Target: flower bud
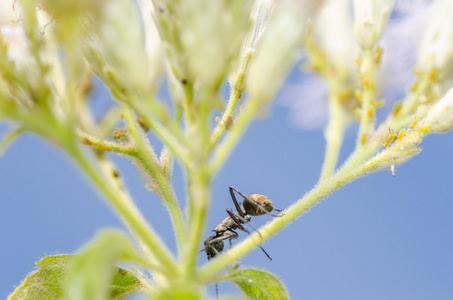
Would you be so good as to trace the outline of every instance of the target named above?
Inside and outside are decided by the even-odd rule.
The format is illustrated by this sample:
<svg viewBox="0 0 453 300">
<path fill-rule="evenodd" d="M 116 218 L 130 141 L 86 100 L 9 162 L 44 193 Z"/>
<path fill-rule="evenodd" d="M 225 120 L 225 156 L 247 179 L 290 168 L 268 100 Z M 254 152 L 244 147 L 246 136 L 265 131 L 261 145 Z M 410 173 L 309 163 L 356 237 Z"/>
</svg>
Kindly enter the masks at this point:
<svg viewBox="0 0 453 300">
<path fill-rule="evenodd" d="M 18 68 L 25 68 L 30 62 L 30 54 L 27 43 L 27 39 L 23 29 L 20 25 L 20 21 L 18 15 L 18 11 L 13 10 L 14 1 L 5 1 L 0 2 L 0 33 L 2 41 L 0 42 L 5 46 L 8 59 L 13 60 Z"/>
<path fill-rule="evenodd" d="M 383 33 L 395 2 L 395 0 L 354 0 L 354 34 L 358 43 L 362 49 L 372 49 L 377 44 Z"/>
<path fill-rule="evenodd" d="M 137 4 L 142 15 L 145 47 L 145 53 L 148 63 L 148 78 L 149 86 L 154 93 L 159 89 L 159 81 L 165 70 L 165 60 L 162 41 L 153 18 L 154 12 L 152 1 L 148 0 L 138 0 Z"/>
<path fill-rule="evenodd" d="M 431 132 L 440 133 L 445 133 L 453 128 L 453 88 L 451 88 L 440 101 L 439 101 L 431 108 L 421 126 L 427 126 Z"/>
<path fill-rule="evenodd" d="M 449 77 L 453 72 L 453 1 L 449 0 L 436 0 L 431 5 L 427 21 L 420 45 L 417 65 L 419 71 L 429 73 L 435 70 L 441 78 Z"/>
<path fill-rule="evenodd" d="M 113 0 L 104 3 L 103 8 L 96 14 L 91 15 L 90 23 L 87 26 L 87 35 L 88 37 L 86 42 L 87 50 L 85 55 L 95 71 L 102 77 L 108 70 L 126 89 L 137 91 L 142 91 L 148 89 L 148 66 L 145 52 L 142 27 L 138 13 L 132 1 Z"/>
<path fill-rule="evenodd" d="M 250 69 L 247 81 L 247 86 L 250 92 L 250 98 L 261 101 L 266 101 L 270 100 L 285 78 L 291 67 L 299 57 L 300 53 L 299 51 L 303 43 L 308 18 L 311 12 L 303 1 L 289 0 L 291 1 L 281 1 L 277 3 L 256 54 L 250 65 Z"/>
<path fill-rule="evenodd" d="M 192 80 L 199 80 L 202 86 L 217 87 L 231 70 L 235 62 L 243 40 L 249 27 L 249 18 L 252 5 L 252 1 L 234 0 L 222 0 L 216 1 L 194 0 L 185 0 L 180 2 L 178 9 L 183 13 L 182 17 L 183 23 L 180 37 L 184 52 L 178 52 L 183 79 Z"/>
<path fill-rule="evenodd" d="M 257 48 L 262 36 L 266 29 L 273 6 L 275 1 L 271 0 L 260 0 L 255 2 L 255 5 L 252 12 L 252 29 L 250 30 L 248 35 L 243 46 L 243 52 L 245 53 L 250 50 L 254 52 Z"/>
<path fill-rule="evenodd" d="M 334 70 L 335 74 L 331 74 L 340 79 L 342 82 L 349 81 L 350 77 L 356 73 L 356 65 L 355 60 L 357 56 L 357 47 L 352 34 L 352 26 L 350 8 L 350 0 L 329 0 L 324 3 L 315 21 L 314 28 L 314 37 L 318 46 L 322 51 Z"/>
</svg>

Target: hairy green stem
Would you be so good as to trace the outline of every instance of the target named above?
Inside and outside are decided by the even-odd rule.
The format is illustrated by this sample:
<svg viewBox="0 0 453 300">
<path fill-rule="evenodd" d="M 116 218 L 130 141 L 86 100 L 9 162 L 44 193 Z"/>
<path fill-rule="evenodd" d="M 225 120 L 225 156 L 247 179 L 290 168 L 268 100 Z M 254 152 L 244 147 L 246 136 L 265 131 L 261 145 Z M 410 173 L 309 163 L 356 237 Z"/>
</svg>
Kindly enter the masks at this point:
<svg viewBox="0 0 453 300">
<path fill-rule="evenodd" d="M 244 111 L 238 118 L 234 124 L 233 128 L 229 134 L 224 140 L 222 144 L 219 145 L 210 164 L 209 169 L 209 173 L 212 174 L 216 172 L 225 162 L 226 158 L 231 152 L 231 150 L 237 142 L 242 134 L 244 133 L 245 129 L 250 122 L 250 121 L 255 114 L 259 107 L 259 104 L 251 99 L 250 99 Z"/>
<path fill-rule="evenodd" d="M 213 147 L 214 147 L 227 128 L 228 123 L 232 121 L 234 111 L 238 102 L 242 95 L 245 76 L 248 69 L 249 63 L 253 55 L 253 51 L 249 50 L 244 56 L 242 61 L 241 66 L 234 79 L 229 83 L 231 84 L 230 95 L 227 107 L 224 112 L 218 124 L 214 130 L 211 137 L 211 143 Z"/>
<path fill-rule="evenodd" d="M 345 129 L 347 122 L 346 117 L 341 104 L 338 96 L 332 94 L 329 98 L 329 104 L 330 114 L 329 123 L 325 131 L 326 149 L 324 161 L 321 174 L 320 181 L 324 181 L 332 175 L 335 169 L 343 139 Z"/>
<path fill-rule="evenodd" d="M 163 173 L 159 162 L 153 153 L 151 153 L 149 147 L 145 141 L 147 141 L 146 137 L 142 135 L 142 132 L 139 127 L 131 110 L 127 105 L 123 105 L 124 114 L 128 125 L 131 136 L 134 140 L 137 146 L 135 155 L 134 156 L 138 158 L 145 168 L 155 180 L 159 189 L 157 192 L 167 206 L 173 221 L 179 248 L 183 244 L 185 233 L 185 227 L 180 207 L 174 193 L 169 179 Z"/>
<path fill-rule="evenodd" d="M 67 146 L 66 148 L 68 152 L 97 187 L 106 197 L 114 207 L 135 235 L 147 245 L 152 253 L 158 260 L 160 267 L 166 272 L 168 276 L 174 276 L 178 273 L 178 269 L 174 259 L 171 255 L 169 250 L 152 227 L 147 223 L 137 208 L 130 199 L 120 196 L 125 194 L 115 193 L 115 190 L 105 177 L 102 176 L 78 145 L 72 145 L 71 147 Z"/>
<path fill-rule="evenodd" d="M 79 130 L 77 134 L 81 143 L 87 145 L 94 147 L 98 151 L 102 152 L 107 151 L 112 151 L 129 155 L 134 155 L 135 151 L 134 147 L 130 144 L 122 144 L 111 142 L 107 140 L 101 139 Z"/>
<path fill-rule="evenodd" d="M 375 77 L 374 75 L 375 61 L 372 50 L 365 50 L 363 53 L 363 59 L 361 63 L 361 75 L 363 82 L 364 87 L 361 101 L 362 105 L 361 110 L 360 124 L 360 128 L 358 138 L 357 148 L 359 149 L 365 146 L 371 133 L 373 129 L 372 124 L 374 116 L 374 109 L 372 106 L 374 98 L 376 93 L 375 86 Z"/>
<path fill-rule="evenodd" d="M 209 177 L 204 170 L 200 168 L 199 170 L 192 172 L 188 171 L 188 177 L 191 179 L 189 183 L 189 192 L 191 207 L 189 222 L 189 228 L 186 246 L 183 254 L 184 276 L 187 278 L 193 278 L 196 268 L 197 259 L 205 224 L 206 216 L 210 200 L 210 193 L 209 189 L 210 183 Z"/>
<path fill-rule="evenodd" d="M 420 104 L 420 97 L 424 94 L 426 93 L 427 89 L 429 89 L 431 84 L 433 84 L 432 80 L 430 79 L 431 75 L 429 73 L 425 73 L 416 84 L 416 86 L 415 91 L 411 93 L 407 100 L 404 103 L 400 113 L 400 117 L 406 117 L 414 112 L 419 104 Z"/>
<path fill-rule="evenodd" d="M 187 148 L 182 144 L 180 142 L 174 135 L 170 133 L 168 129 L 150 115 L 148 114 L 141 114 L 140 116 L 144 118 L 146 123 L 153 129 L 156 133 L 165 143 L 169 148 L 181 161 L 184 165 L 188 165 L 190 161 L 189 160 Z M 141 111 L 139 107 L 132 102 L 131 106 L 135 111 L 139 113 Z"/>
<path fill-rule="evenodd" d="M 429 76 L 423 76 L 421 80 L 418 82 L 417 87 L 407 98 L 403 103 L 401 110 L 396 116 L 390 115 L 385 122 L 382 123 L 370 139 L 367 144 L 356 148 L 355 152 L 350 157 L 342 168 L 342 171 L 348 171 L 364 161 L 379 149 L 383 144 L 385 136 L 390 128 L 398 132 L 402 127 L 408 126 L 415 116 L 411 114 L 416 108 L 419 103 L 419 98 L 426 92 L 429 87 L 430 80 Z"/>
<path fill-rule="evenodd" d="M 104 153 L 93 151 L 96 159 L 102 172 L 105 177 L 110 183 L 113 188 L 114 188 L 116 193 L 120 195 L 120 197 L 132 203 L 130 196 L 123 187 L 123 183 L 119 175 L 118 170 L 112 161 L 108 159 Z M 168 273 L 162 270 L 162 268 L 158 266 L 159 264 L 158 260 L 152 253 L 149 248 L 141 239 L 137 239 L 138 242 L 143 252 L 143 254 L 148 262 L 147 266 L 154 271 L 154 278 L 156 282 L 160 285 L 168 285 Z"/>
</svg>

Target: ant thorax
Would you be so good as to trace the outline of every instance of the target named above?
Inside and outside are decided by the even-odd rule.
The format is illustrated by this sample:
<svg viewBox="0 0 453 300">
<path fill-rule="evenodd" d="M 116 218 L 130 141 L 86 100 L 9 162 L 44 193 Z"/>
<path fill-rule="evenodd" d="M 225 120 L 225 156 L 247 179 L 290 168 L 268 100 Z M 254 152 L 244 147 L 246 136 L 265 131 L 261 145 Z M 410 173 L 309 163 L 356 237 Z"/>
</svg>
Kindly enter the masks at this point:
<svg viewBox="0 0 453 300">
<path fill-rule="evenodd" d="M 230 217 L 226 217 L 219 225 L 218 224 L 214 230 L 216 233 L 220 233 L 230 229 L 234 229 L 238 228 L 238 224 Z"/>
</svg>

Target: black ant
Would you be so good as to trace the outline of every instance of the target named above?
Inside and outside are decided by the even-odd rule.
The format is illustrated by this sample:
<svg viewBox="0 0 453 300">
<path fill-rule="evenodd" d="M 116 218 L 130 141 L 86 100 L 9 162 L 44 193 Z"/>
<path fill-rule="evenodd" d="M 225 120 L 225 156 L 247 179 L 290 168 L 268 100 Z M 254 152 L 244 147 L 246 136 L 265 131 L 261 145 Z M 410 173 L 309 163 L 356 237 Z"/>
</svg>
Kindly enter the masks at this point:
<svg viewBox="0 0 453 300">
<path fill-rule="evenodd" d="M 247 196 L 242 193 L 233 187 L 229 187 L 230 194 L 233 202 L 236 208 L 237 212 L 233 212 L 230 208 L 226 210 L 229 216 L 222 221 L 213 231 L 215 232 L 216 236 L 208 236 L 204 243 L 205 248 L 204 251 L 206 252 L 208 260 L 210 260 L 214 258 L 223 251 L 224 245 L 223 241 L 228 239 L 231 246 L 231 240 L 238 238 L 238 233 L 233 230 L 239 229 L 250 234 L 250 233 L 242 224 L 247 224 L 260 235 L 261 235 L 254 227 L 249 224 L 252 216 L 258 216 L 267 214 L 273 217 L 278 217 L 280 216 L 271 214 L 272 211 L 283 211 L 274 208 L 271 200 L 264 195 L 254 194 Z M 242 205 L 238 203 L 234 193 L 234 191 L 244 198 Z M 266 256 L 272 261 L 272 257 L 260 246 L 259 246 Z"/>
</svg>

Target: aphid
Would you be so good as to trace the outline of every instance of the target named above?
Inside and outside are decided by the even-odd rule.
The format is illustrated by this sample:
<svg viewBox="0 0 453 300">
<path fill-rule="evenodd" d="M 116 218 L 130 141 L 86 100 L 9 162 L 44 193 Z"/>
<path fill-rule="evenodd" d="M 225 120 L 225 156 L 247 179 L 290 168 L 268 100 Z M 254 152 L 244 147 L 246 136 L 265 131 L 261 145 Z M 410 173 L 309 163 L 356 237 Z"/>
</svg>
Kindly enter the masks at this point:
<svg viewBox="0 0 453 300">
<path fill-rule="evenodd" d="M 397 174 L 397 171 L 395 167 L 395 164 L 390 165 L 388 168 L 388 172 L 386 173 L 391 173 L 393 177 L 394 175 L 394 178 Z"/>
<path fill-rule="evenodd" d="M 387 147 L 397 138 L 397 134 L 396 136 L 395 131 L 391 128 L 389 128 L 389 133 L 384 143 L 384 147 L 388 148 Z"/>
<path fill-rule="evenodd" d="M 275 209 L 271 200 L 263 195 L 257 194 L 253 194 L 249 196 L 246 196 L 242 193 L 233 187 L 229 187 L 231 197 L 237 211 L 235 212 L 229 209 L 226 210 L 229 216 L 222 221 L 213 231 L 215 232 L 216 236 L 209 236 L 204 242 L 207 255 L 209 260 L 216 257 L 223 249 L 223 240 L 229 240 L 236 239 L 239 234 L 233 230 L 239 229 L 250 234 L 250 232 L 242 225 L 248 224 L 252 229 L 260 234 L 254 227 L 249 224 L 252 216 L 258 216 L 267 214 L 273 217 L 278 217 L 280 216 L 271 214 L 272 211 L 280 211 L 282 210 Z M 234 193 L 235 192 L 244 198 L 242 205 L 238 203 Z M 259 247 L 269 259 L 272 260 L 271 256 L 260 246 Z"/>
<path fill-rule="evenodd" d="M 415 118 L 411 123 L 410 128 L 411 130 L 415 128 L 415 127 L 418 123 L 419 119 L 418 121 L 418 118 Z"/>
<path fill-rule="evenodd" d="M 406 131 L 405 129 L 401 129 L 399 133 L 398 134 L 397 140 L 399 141 L 400 140 L 405 136 Z"/>
<path fill-rule="evenodd" d="M 375 57 L 375 61 L 376 65 L 379 65 L 381 61 L 381 58 L 383 53 L 383 49 L 380 47 L 379 46 L 376 50 Z"/>
</svg>

